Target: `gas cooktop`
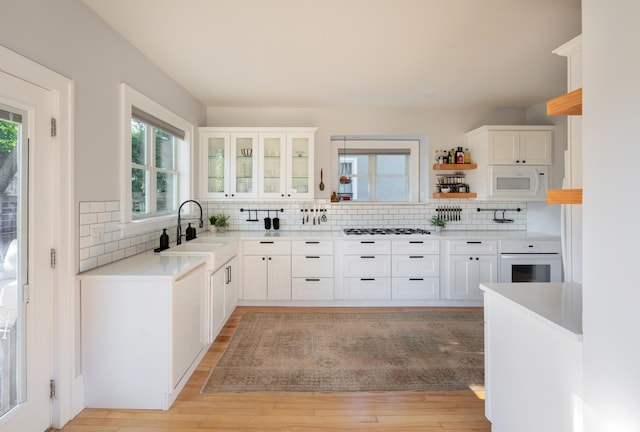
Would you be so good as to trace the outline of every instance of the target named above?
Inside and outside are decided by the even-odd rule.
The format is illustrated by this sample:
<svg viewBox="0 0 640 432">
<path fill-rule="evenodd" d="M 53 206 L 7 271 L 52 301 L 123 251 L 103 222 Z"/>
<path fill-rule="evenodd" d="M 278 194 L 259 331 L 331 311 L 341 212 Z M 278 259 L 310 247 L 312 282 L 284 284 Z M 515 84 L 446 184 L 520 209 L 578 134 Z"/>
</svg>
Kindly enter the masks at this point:
<svg viewBox="0 0 640 432">
<path fill-rule="evenodd" d="M 424 235 L 431 234 L 430 232 L 422 229 L 406 228 L 345 228 L 343 231 L 345 235 Z"/>
</svg>

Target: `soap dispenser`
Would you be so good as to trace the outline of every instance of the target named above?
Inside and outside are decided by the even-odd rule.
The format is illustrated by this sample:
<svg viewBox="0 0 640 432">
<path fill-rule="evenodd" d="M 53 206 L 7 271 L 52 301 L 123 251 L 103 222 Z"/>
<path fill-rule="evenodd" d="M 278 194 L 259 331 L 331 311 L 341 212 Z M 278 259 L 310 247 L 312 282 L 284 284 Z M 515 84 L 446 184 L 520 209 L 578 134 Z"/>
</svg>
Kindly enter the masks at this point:
<svg viewBox="0 0 640 432">
<path fill-rule="evenodd" d="M 191 226 L 191 223 L 189 223 L 187 228 L 186 231 L 186 240 L 191 240 L 196 238 L 197 237 L 196 230 L 195 228 Z"/>
<path fill-rule="evenodd" d="M 163 232 L 161 236 L 160 237 L 160 249 L 163 250 L 168 249 L 169 247 L 169 237 L 167 233 L 167 229 L 163 229 Z"/>
</svg>

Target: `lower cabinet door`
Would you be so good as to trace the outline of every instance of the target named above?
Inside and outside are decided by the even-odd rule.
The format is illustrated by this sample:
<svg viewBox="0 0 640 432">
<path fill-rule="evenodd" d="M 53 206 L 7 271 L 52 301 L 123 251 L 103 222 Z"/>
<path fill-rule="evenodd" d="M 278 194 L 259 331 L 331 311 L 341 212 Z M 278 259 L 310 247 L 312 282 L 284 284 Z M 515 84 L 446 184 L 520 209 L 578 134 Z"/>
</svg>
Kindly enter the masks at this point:
<svg viewBox="0 0 640 432">
<path fill-rule="evenodd" d="M 361 300 L 382 300 L 391 299 L 391 278 L 381 278 L 344 278 L 344 299 Z"/>
<path fill-rule="evenodd" d="M 242 298 L 246 300 L 267 300 L 267 263 L 266 256 L 259 256 L 245 255 L 243 259 L 244 269 L 244 281 Z"/>
<path fill-rule="evenodd" d="M 334 278 L 292 278 L 292 300 L 334 300 Z"/>
<path fill-rule="evenodd" d="M 396 278 L 395 276 L 392 281 L 392 298 L 398 300 L 416 300 L 439 299 L 439 278 L 424 278 L 420 277 L 416 278 L 402 277 Z"/>
<path fill-rule="evenodd" d="M 267 271 L 268 275 L 268 290 L 267 298 L 270 300 L 291 300 L 291 255 L 283 255 L 281 256 L 271 256 L 267 257 L 268 267 Z"/>
<path fill-rule="evenodd" d="M 215 340 L 225 321 L 225 290 L 226 270 L 225 268 L 221 268 L 214 273 L 210 278 L 211 300 L 210 311 L 211 309 L 211 326 L 210 331 L 211 337 L 211 341 Z"/>
</svg>

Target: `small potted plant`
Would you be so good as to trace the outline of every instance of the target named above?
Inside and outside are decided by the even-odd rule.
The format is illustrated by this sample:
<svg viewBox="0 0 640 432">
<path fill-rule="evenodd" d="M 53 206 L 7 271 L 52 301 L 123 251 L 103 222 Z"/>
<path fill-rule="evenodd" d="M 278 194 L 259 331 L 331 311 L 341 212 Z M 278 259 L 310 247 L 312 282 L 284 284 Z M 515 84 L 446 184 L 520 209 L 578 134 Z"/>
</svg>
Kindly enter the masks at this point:
<svg viewBox="0 0 640 432">
<path fill-rule="evenodd" d="M 436 232 L 441 232 L 445 227 L 447 223 L 447 221 L 435 215 L 430 219 L 430 225 L 435 227 Z"/>
<path fill-rule="evenodd" d="M 212 215 L 208 218 L 210 222 L 210 224 L 209 231 L 213 233 L 217 232 L 217 228 L 216 224 L 218 216 L 219 215 Z"/>
<path fill-rule="evenodd" d="M 215 221 L 215 225 L 217 229 L 218 232 L 225 232 L 227 227 L 229 226 L 229 221 L 228 223 L 229 216 L 227 215 L 222 214 L 218 214 L 210 217 L 216 217 Z"/>
</svg>

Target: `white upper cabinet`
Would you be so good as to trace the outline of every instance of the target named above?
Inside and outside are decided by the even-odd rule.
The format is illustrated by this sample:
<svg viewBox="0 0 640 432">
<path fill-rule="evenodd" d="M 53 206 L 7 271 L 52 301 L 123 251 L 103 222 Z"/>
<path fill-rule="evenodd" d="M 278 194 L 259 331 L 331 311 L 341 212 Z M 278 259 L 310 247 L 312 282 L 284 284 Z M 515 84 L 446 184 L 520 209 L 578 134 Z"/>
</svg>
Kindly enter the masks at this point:
<svg viewBox="0 0 640 432">
<path fill-rule="evenodd" d="M 314 137 L 316 128 L 231 128 L 206 127 L 200 128 L 201 198 L 237 199 L 250 198 L 279 199 L 285 198 L 294 199 L 313 198 L 314 172 Z"/>
<path fill-rule="evenodd" d="M 552 165 L 552 148 L 553 134 L 552 130 L 487 130 L 488 156 L 488 165 Z"/>
</svg>

